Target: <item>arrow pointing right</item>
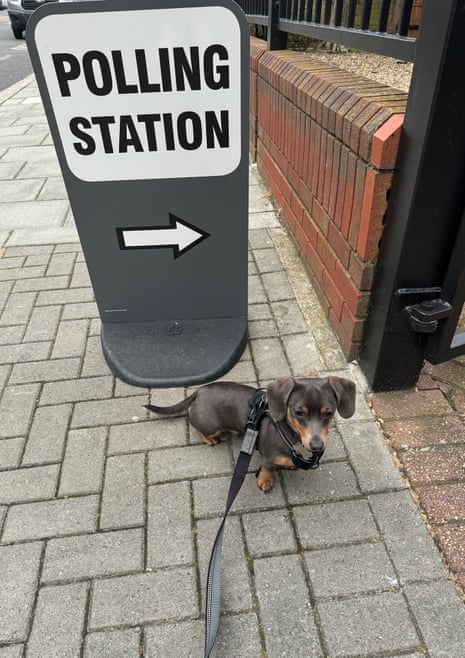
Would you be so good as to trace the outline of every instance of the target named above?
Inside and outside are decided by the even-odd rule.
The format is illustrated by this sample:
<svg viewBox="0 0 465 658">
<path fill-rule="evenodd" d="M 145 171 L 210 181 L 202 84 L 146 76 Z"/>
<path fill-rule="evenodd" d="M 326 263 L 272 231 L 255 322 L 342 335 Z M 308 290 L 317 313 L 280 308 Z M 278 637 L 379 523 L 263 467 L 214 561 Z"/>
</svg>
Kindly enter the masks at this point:
<svg viewBox="0 0 465 658">
<path fill-rule="evenodd" d="M 159 227 L 149 226 L 133 228 L 117 228 L 118 239 L 121 249 L 163 248 L 168 247 L 173 248 L 174 258 L 178 257 L 182 254 L 208 237 L 208 233 L 190 224 L 169 212 L 170 225 L 167 227 Z"/>
</svg>

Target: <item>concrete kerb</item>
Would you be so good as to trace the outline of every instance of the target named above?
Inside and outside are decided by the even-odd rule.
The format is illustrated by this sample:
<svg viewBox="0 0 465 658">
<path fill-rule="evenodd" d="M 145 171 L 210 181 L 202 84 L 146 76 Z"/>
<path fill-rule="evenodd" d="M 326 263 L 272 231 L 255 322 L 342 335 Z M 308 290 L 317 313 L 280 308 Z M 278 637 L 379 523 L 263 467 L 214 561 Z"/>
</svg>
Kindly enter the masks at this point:
<svg viewBox="0 0 465 658">
<path fill-rule="evenodd" d="M 1 448 L 9 447 L 7 466 L 0 466 L 0 504 L 0 563 L 10 566 L 11 595 L 0 591 L 0 616 L 4 616 L 4 631 L 0 633 L 0 657 L 17 648 L 30 656 L 101 655 L 148 656 L 201 656 L 204 567 L 220 517 L 237 444 L 224 443 L 211 457 L 182 419 L 156 420 L 134 417 L 149 398 L 166 404 L 182 396 L 185 390 L 143 391 L 113 380 L 99 351 L 96 305 L 78 309 L 77 304 L 93 304 L 90 283 L 84 278 L 81 248 L 63 226 L 45 226 L 36 231 L 0 226 L 0 265 L 20 256 L 44 263 L 29 291 L 15 289 L 22 268 L 2 268 L 9 286 L 1 302 L 0 327 L 4 328 L 0 372 Z M 245 354 L 226 378 L 262 386 L 275 376 L 327 373 L 351 377 L 358 383 L 357 410 L 352 419 L 336 421 L 327 455 L 317 473 L 281 472 L 274 491 L 266 497 L 258 492 L 251 472 L 233 510 L 224 559 L 224 612 L 216 656 L 335 656 L 398 655 L 463 658 L 465 608 L 386 445 L 366 399 L 367 385 L 356 363 L 347 364 L 288 235 L 281 226 L 254 163 L 250 168 L 250 340 Z M 22 326 L 30 340 L 33 322 L 60 303 L 60 314 L 46 317 L 49 336 L 33 339 L 35 349 L 47 342 L 47 352 L 33 363 L 11 328 Z M 86 296 L 78 301 L 42 288 L 50 282 L 45 269 L 66 251 L 66 280 L 54 284 L 67 289 L 73 279 Z M 0 94 L 0 109 L 15 107 L 16 120 L 36 94 L 32 75 Z M 10 606 L 18 595 L 27 612 L 21 628 L 16 628 Z M 61 611 L 60 640 L 48 620 Z M 29 295 L 30 311 L 14 306 L 20 294 Z M 15 161 L 4 156 L 14 145 L 3 148 L 0 136 L 0 163 Z M 23 393 L 21 406 L 13 405 L 15 388 Z M 92 455 L 92 469 L 83 469 L 86 456 Z"/>
</svg>

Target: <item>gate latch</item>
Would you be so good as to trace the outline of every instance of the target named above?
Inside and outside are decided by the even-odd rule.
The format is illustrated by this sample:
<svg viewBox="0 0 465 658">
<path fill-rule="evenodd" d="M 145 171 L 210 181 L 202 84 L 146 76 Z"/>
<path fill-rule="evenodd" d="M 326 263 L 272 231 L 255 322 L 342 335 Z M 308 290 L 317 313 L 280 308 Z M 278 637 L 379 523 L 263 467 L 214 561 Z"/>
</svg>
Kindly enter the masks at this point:
<svg viewBox="0 0 465 658">
<path fill-rule="evenodd" d="M 403 310 L 411 327 L 417 332 L 424 333 L 431 333 L 435 332 L 438 326 L 438 321 L 447 317 L 451 314 L 452 310 L 451 304 L 439 298 L 427 300 L 411 305 L 405 306 Z"/>
</svg>

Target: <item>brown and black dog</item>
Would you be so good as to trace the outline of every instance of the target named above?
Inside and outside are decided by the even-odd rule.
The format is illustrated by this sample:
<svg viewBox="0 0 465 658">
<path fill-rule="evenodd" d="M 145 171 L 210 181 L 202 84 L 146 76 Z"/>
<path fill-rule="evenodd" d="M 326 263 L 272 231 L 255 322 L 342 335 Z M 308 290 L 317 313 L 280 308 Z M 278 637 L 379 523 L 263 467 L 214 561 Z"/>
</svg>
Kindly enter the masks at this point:
<svg viewBox="0 0 465 658">
<path fill-rule="evenodd" d="M 288 377 L 275 380 L 267 386 L 268 412 L 261 424 L 258 439 L 258 447 L 262 462 L 257 478 L 258 487 L 266 493 L 273 488 L 273 471 L 278 467 L 291 469 L 295 468 L 289 449 L 280 436 L 280 429 L 295 446 L 301 445 L 311 454 L 320 457 L 325 451 L 330 423 L 336 411 L 344 418 L 350 418 L 355 410 L 355 384 L 348 379 L 330 376 L 322 378 L 298 378 Z M 225 431 L 244 434 L 250 408 L 249 403 L 259 389 L 232 382 L 217 382 L 202 386 L 185 399 L 174 405 L 166 407 L 146 405 L 148 410 L 164 415 L 178 414 L 188 409 L 189 422 L 197 429 L 204 443 L 214 446 L 220 439 L 220 435 Z"/>
</svg>

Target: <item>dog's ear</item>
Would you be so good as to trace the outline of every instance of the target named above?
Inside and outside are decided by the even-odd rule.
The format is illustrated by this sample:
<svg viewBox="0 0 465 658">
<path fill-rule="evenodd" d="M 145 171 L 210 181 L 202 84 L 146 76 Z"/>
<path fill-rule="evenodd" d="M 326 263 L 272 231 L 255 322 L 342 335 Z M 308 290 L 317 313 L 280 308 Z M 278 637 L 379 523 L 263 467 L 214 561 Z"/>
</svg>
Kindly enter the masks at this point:
<svg viewBox="0 0 465 658">
<path fill-rule="evenodd" d="M 268 405 L 271 416 L 276 420 L 282 420 L 286 417 L 288 401 L 293 389 L 295 385 L 295 380 L 291 377 L 276 379 L 268 385 L 267 389 Z"/>
<path fill-rule="evenodd" d="M 328 377 L 328 381 L 336 396 L 337 405 L 337 409 L 340 415 L 344 418 L 349 418 L 355 413 L 355 400 L 356 390 L 354 382 L 345 378 L 331 376 Z"/>
</svg>

